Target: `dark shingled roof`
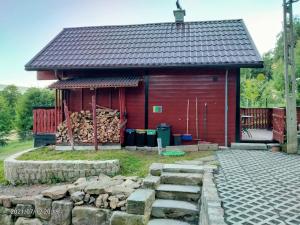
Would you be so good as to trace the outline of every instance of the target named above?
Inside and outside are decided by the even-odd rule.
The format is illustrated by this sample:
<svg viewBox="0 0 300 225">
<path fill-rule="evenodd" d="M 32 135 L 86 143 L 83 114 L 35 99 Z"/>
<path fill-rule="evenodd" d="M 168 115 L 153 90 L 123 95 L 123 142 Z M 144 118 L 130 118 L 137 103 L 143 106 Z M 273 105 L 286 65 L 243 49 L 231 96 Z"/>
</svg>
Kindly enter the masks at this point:
<svg viewBox="0 0 300 225">
<path fill-rule="evenodd" d="M 164 23 L 133 25 L 66 28 L 60 33 L 40 52 L 25 66 L 26 70 L 69 69 L 93 69 L 116 68 L 127 68 L 172 67 L 181 67 L 192 66 L 196 67 L 215 66 L 256 67 L 262 67 L 262 60 L 244 24 L 243 20 L 224 20 L 220 21 L 208 21 L 176 23 Z"/>
<path fill-rule="evenodd" d="M 122 87 L 138 87 L 139 83 L 139 82 L 143 80 L 142 77 L 136 76 L 120 76 L 116 77 L 110 76 L 106 76 L 108 77 L 85 78 L 80 78 L 64 80 L 60 80 L 50 85 L 49 88 L 58 89 L 66 89 L 87 88 L 103 88 Z"/>
</svg>

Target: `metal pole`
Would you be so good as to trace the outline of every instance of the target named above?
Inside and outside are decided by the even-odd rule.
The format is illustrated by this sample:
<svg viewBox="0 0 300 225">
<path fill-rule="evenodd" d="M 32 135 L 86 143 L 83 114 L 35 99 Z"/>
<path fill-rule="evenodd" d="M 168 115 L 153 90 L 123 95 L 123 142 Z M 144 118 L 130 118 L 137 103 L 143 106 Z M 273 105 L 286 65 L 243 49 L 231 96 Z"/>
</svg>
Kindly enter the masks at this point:
<svg viewBox="0 0 300 225">
<path fill-rule="evenodd" d="M 228 69 L 226 69 L 225 78 L 225 145 L 227 148 L 228 144 Z"/>
<path fill-rule="evenodd" d="M 297 126 L 296 105 L 296 89 L 295 66 L 294 51 L 295 45 L 293 23 L 293 16 L 292 3 L 297 2 L 294 0 L 283 0 L 284 26 L 284 62 L 285 84 L 286 108 L 286 115 L 287 153 L 297 153 L 298 149 L 297 150 L 298 145 L 297 134 Z"/>
</svg>

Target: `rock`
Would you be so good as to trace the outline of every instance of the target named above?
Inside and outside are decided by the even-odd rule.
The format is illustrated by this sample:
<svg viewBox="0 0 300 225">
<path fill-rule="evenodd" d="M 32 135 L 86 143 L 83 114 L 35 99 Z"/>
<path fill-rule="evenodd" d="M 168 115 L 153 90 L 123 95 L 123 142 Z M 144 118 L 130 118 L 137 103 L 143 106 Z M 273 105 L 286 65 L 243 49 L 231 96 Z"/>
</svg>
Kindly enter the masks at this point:
<svg viewBox="0 0 300 225">
<path fill-rule="evenodd" d="M 76 185 L 72 184 L 68 186 L 68 193 L 71 195 L 76 192 L 83 191 L 84 191 L 87 185 L 87 183 L 83 183 Z"/>
<path fill-rule="evenodd" d="M 85 194 L 84 201 L 86 203 L 88 203 L 90 199 L 90 194 Z"/>
<path fill-rule="evenodd" d="M 89 205 L 90 204 L 94 203 L 96 199 L 95 198 L 91 196 L 89 201 Z"/>
<path fill-rule="evenodd" d="M 107 220 L 108 215 L 107 214 L 105 210 L 100 209 L 92 207 L 86 206 L 77 206 L 73 208 L 72 213 L 72 224 L 75 225 L 105 225 Z"/>
<path fill-rule="evenodd" d="M 150 167 L 150 174 L 154 176 L 160 176 L 163 168 L 163 164 L 159 163 L 152 163 Z"/>
<path fill-rule="evenodd" d="M 85 197 L 85 193 L 81 191 L 76 191 L 78 192 L 74 192 L 71 196 L 72 201 L 76 203 L 77 202 L 83 201 L 84 197 Z"/>
<path fill-rule="evenodd" d="M 149 217 L 141 215 L 129 214 L 125 212 L 116 211 L 112 214 L 111 221 L 110 225 L 145 225 L 148 223 L 149 219 Z"/>
<path fill-rule="evenodd" d="M 12 217 L 12 215 L 6 215 L 2 214 L 2 216 L 0 213 L 0 224 L 3 225 L 13 225 L 14 223 Z"/>
<path fill-rule="evenodd" d="M 131 194 L 127 200 L 127 213 L 133 214 L 144 215 L 150 215 L 152 205 L 155 199 L 155 192 L 154 190 L 146 189 L 139 189 L 137 190 Z"/>
<path fill-rule="evenodd" d="M 43 225 L 43 224 L 40 220 L 36 218 L 32 219 L 27 218 L 19 217 L 16 222 L 15 225 Z"/>
<path fill-rule="evenodd" d="M 126 200 L 128 198 L 123 194 L 120 194 L 116 195 L 117 198 L 122 201 L 122 200 Z"/>
<path fill-rule="evenodd" d="M 121 201 L 119 201 L 117 205 L 117 207 L 122 207 L 126 205 L 127 201 L 125 200 Z"/>
<path fill-rule="evenodd" d="M 17 206 L 12 210 L 12 214 L 16 217 L 24 217 L 29 218 L 33 217 L 35 212 L 34 207 L 33 205 L 17 204 Z"/>
<path fill-rule="evenodd" d="M 148 175 L 143 181 L 143 188 L 146 189 L 152 189 L 154 190 L 159 186 L 160 182 L 160 178 L 161 177 L 157 176 Z"/>
<path fill-rule="evenodd" d="M 63 200 L 59 200 L 61 201 L 53 201 L 52 205 L 51 216 L 50 220 L 49 225 L 71 225 L 73 204 L 71 201 Z"/>
<path fill-rule="evenodd" d="M 11 213 L 11 209 L 10 209 L 0 206 L 0 215 L 10 215 Z"/>
<path fill-rule="evenodd" d="M 68 185 L 61 185 L 59 186 L 55 186 L 43 191 L 42 190 L 42 194 L 44 197 L 48 197 L 54 200 L 57 200 L 62 198 L 65 197 L 68 191 Z"/>
<path fill-rule="evenodd" d="M 133 191 L 134 193 L 134 189 L 118 185 L 116 186 L 110 187 L 105 189 L 105 192 L 109 193 L 111 195 L 117 195 L 122 194 L 126 196 L 127 198 Z"/>
<path fill-rule="evenodd" d="M 128 179 L 119 186 L 122 186 L 127 187 L 133 189 L 139 188 L 140 187 L 140 183 L 139 185 L 138 183 L 133 181 L 134 180 Z"/>
<path fill-rule="evenodd" d="M 101 182 L 106 183 L 110 183 L 112 180 L 112 178 L 104 174 L 100 174 L 98 177 L 98 180 Z"/>
<path fill-rule="evenodd" d="M 101 207 L 106 208 L 108 205 L 107 201 L 109 196 L 108 194 L 101 194 L 103 195 L 99 195 L 98 198 L 97 198 L 95 203 L 96 207 L 100 208 Z"/>
<path fill-rule="evenodd" d="M 140 179 L 139 178 L 138 176 L 128 176 L 130 177 L 125 177 L 126 180 L 131 180 L 136 182 Z"/>
<path fill-rule="evenodd" d="M 85 177 L 81 177 L 77 179 L 73 184 L 75 185 L 79 185 L 83 183 L 86 183 L 87 182 L 87 178 Z"/>
<path fill-rule="evenodd" d="M 22 204 L 29 204 L 34 205 L 34 202 L 35 196 L 23 196 L 25 197 L 13 198 L 11 201 L 13 205 Z"/>
<path fill-rule="evenodd" d="M 79 206 L 84 204 L 84 201 L 80 201 L 73 204 L 76 206 Z"/>
<path fill-rule="evenodd" d="M 105 188 L 106 188 L 111 185 L 107 184 L 106 184 L 100 181 L 95 181 L 88 183 L 85 188 L 84 190 L 86 194 L 87 193 L 91 195 L 95 195 L 104 194 L 105 192 Z"/>
<path fill-rule="evenodd" d="M 2 195 L 4 196 L 0 196 L 0 203 L 6 208 L 11 208 L 12 206 L 12 200 L 15 198 L 17 197 L 15 196 Z"/>
<path fill-rule="evenodd" d="M 36 217 L 37 217 L 44 220 L 49 220 L 51 216 L 51 210 L 52 200 L 48 198 L 46 198 L 41 195 L 35 197 L 35 213 Z"/>
<path fill-rule="evenodd" d="M 110 204 L 109 204 L 111 209 L 116 209 L 117 207 L 118 202 L 119 202 L 118 198 L 115 197 L 115 196 L 111 196 L 108 198 L 110 202 Z"/>
</svg>

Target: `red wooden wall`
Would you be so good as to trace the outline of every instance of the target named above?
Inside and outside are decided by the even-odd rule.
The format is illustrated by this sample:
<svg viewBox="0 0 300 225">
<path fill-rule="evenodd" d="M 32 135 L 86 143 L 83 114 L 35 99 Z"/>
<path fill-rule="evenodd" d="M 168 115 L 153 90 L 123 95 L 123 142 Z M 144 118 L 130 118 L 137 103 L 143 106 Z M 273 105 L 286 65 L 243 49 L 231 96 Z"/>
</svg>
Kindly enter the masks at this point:
<svg viewBox="0 0 300 225">
<path fill-rule="evenodd" d="M 152 71 L 149 80 L 149 128 L 154 128 L 160 123 L 164 122 L 172 125 L 172 132 L 182 134 L 186 133 L 186 122 L 187 100 L 190 99 L 189 128 L 189 132 L 196 138 L 195 98 L 198 97 L 198 103 L 199 133 L 200 139 L 204 139 L 204 106 L 207 102 L 207 137 L 206 141 L 224 144 L 225 140 L 224 136 L 225 132 L 224 126 L 225 116 L 225 70 L 195 70 L 193 71 L 169 71 L 165 72 L 161 71 Z M 229 101 L 228 122 L 228 143 L 235 142 L 235 137 L 236 97 L 236 79 L 237 73 L 231 70 L 228 77 L 228 97 Z M 163 106 L 163 113 L 153 113 L 153 106 Z"/>
<path fill-rule="evenodd" d="M 225 101 L 225 69 L 180 69 L 156 70 L 152 69 L 147 71 L 134 71 L 131 73 L 141 75 L 145 75 L 146 72 L 149 77 L 148 128 L 155 128 L 160 123 L 164 122 L 172 125 L 172 132 L 183 134 L 186 132 L 186 112 L 187 100 L 190 99 L 190 116 L 189 131 L 196 139 L 195 102 L 195 98 L 198 97 L 198 105 L 199 131 L 200 139 L 204 139 L 204 133 L 205 133 L 203 121 L 204 113 L 204 104 L 207 103 L 207 135 L 205 141 L 218 143 L 223 145 L 225 141 L 224 139 Z M 145 87 L 142 83 L 138 88 L 126 88 L 126 108 L 128 121 L 127 128 L 145 128 Z M 238 73 L 238 69 L 229 71 L 228 80 L 228 97 L 229 101 L 228 122 L 228 143 L 235 141 L 236 118 L 236 80 Z M 76 89 L 70 90 L 67 98 L 70 111 L 91 110 L 92 95 L 96 91 L 87 89 Z M 118 89 L 99 89 L 97 92 L 97 104 L 108 107 L 119 109 Z M 163 113 L 153 113 L 153 105 L 163 106 Z M 96 76 L 107 75 L 107 72 L 99 72 L 91 73 L 86 76 Z M 112 74 L 125 74 L 119 71 Z M 78 73 L 77 76 L 84 76 L 84 73 Z M 65 76 L 69 76 L 66 71 Z"/>
</svg>

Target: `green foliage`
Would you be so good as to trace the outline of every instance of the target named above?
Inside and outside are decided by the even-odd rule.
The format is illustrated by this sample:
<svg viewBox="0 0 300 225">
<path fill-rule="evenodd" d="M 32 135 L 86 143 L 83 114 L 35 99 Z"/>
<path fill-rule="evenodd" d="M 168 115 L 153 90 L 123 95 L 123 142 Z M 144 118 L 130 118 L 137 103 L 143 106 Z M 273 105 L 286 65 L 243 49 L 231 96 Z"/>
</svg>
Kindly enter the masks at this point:
<svg viewBox="0 0 300 225">
<path fill-rule="evenodd" d="M 284 106 L 285 102 L 284 97 L 284 86 L 285 82 L 284 77 L 284 60 L 283 62 L 284 52 L 283 33 L 280 33 L 278 36 L 276 45 L 274 49 L 263 55 L 264 68 L 260 69 L 245 69 L 241 70 L 241 107 L 265 107 L 267 102 L 268 107 L 279 107 Z M 294 22 L 295 36 L 297 43 L 295 51 L 296 71 L 296 77 L 300 77 L 300 18 L 295 18 Z M 300 94 L 298 94 L 297 100 L 297 104 L 300 105 Z M 298 80 L 298 93 L 300 93 L 300 80 Z M 261 79 L 264 74 L 265 80 Z"/>
<path fill-rule="evenodd" d="M 21 95 L 21 94 L 18 89 L 15 85 L 7 85 L 0 93 L 0 95 L 4 97 L 8 104 L 9 109 L 11 114 L 13 118 L 12 118 L 14 121 L 16 113 L 15 111 L 16 105 L 18 100 Z"/>
<path fill-rule="evenodd" d="M 44 89 L 34 88 L 30 88 L 22 95 L 17 104 L 16 111 L 16 128 L 21 139 L 24 139 L 30 136 L 33 124 L 33 118 L 32 111 L 34 107 L 51 106 L 55 105 L 54 104 L 54 93 L 51 91 Z"/>
<path fill-rule="evenodd" d="M 3 145 L 5 145 L 7 141 L 7 136 L 11 130 L 12 128 L 12 119 L 8 105 L 7 101 L 1 96 L 0 97 L 0 146 Z"/>
</svg>

